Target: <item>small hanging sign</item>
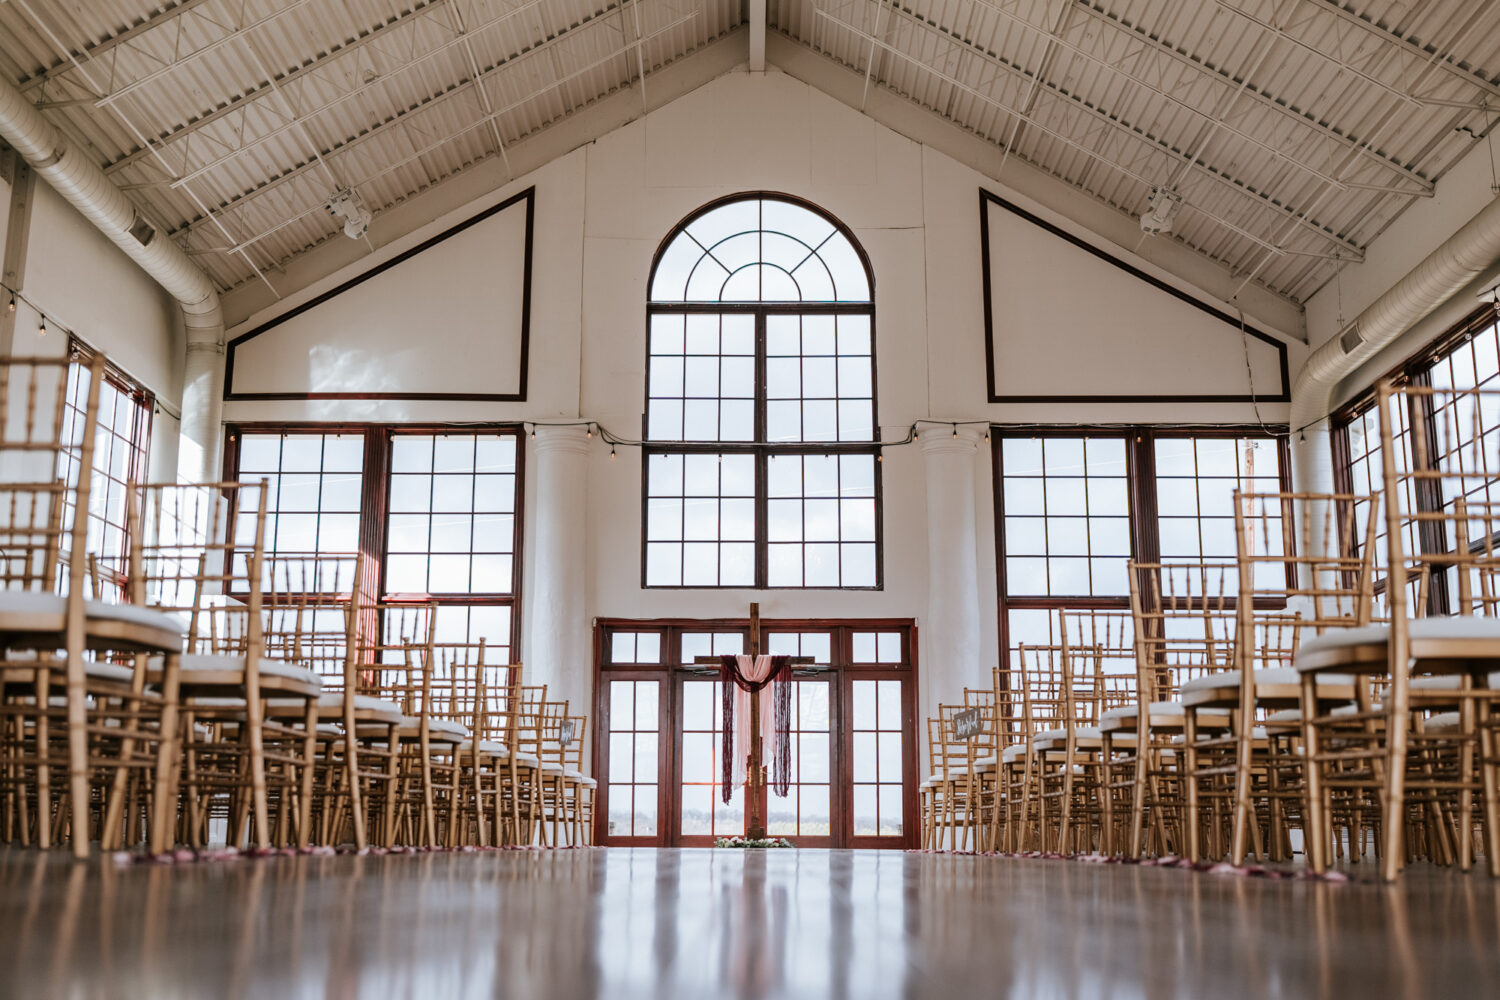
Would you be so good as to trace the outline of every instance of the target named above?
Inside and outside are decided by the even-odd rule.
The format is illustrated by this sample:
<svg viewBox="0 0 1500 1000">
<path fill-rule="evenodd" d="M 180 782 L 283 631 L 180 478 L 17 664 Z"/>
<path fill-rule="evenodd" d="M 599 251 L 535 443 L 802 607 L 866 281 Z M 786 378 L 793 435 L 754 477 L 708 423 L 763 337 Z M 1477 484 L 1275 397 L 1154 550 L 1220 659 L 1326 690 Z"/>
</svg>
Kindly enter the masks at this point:
<svg viewBox="0 0 1500 1000">
<path fill-rule="evenodd" d="M 566 748 L 570 746 L 575 738 L 575 722 L 571 719 L 565 719 L 560 723 L 559 732 L 559 740 L 561 747 Z"/>
<path fill-rule="evenodd" d="M 970 740 L 982 734 L 983 728 L 981 712 L 979 708 L 972 708 L 955 712 L 952 716 L 953 730 L 956 738 L 962 740 Z"/>
</svg>

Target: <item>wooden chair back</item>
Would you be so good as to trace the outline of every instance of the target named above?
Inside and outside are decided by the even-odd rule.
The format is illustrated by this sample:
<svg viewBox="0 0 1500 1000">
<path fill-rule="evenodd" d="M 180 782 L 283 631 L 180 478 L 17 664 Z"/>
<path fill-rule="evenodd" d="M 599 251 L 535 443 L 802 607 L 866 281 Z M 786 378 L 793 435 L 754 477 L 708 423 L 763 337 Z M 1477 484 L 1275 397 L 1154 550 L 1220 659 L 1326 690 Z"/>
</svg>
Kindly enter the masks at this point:
<svg viewBox="0 0 1500 1000">
<path fill-rule="evenodd" d="M 89 550 L 100 550 L 103 529 L 90 527 L 89 509 L 99 404 L 105 361 L 97 354 L 75 366 L 69 357 L 37 358 L 0 357 L 0 587 L 48 594 L 66 590 L 69 580 L 86 581 Z M 68 403 L 69 396 L 81 393 L 85 401 L 82 412 Z"/>
<path fill-rule="evenodd" d="M 360 687 L 357 671 L 359 617 L 355 593 L 363 566 L 363 556 L 358 553 L 269 553 L 263 558 L 261 576 L 263 598 L 264 642 L 267 656 L 315 671 L 321 679 L 324 693 L 355 693 Z"/>
</svg>

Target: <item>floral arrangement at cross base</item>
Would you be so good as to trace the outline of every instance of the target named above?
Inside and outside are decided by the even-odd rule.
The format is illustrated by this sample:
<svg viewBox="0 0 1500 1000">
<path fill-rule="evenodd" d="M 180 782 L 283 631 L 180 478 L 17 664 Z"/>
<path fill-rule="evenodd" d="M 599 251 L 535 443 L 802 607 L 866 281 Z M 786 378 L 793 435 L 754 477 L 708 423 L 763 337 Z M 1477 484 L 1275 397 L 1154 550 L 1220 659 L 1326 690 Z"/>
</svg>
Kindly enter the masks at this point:
<svg viewBox="0 0 1500 1000">
<path fill-rule="evenodd" d="M 795 846 L 792 842 L 785 838 L 770 837 L 754 839 L 742 836 L 722 837 L 716 839 L 715 848 L 791 848 Z"/>
</svg>

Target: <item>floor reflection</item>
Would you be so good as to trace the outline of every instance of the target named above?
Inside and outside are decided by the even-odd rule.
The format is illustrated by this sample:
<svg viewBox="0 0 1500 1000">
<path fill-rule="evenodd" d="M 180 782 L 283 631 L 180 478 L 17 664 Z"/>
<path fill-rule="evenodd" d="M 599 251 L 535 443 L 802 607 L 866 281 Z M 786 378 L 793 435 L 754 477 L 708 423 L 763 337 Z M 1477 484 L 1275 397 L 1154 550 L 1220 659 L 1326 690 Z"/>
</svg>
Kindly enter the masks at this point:
<svg viewBox="0 0 1500 1000">
<path fill-rule="evenodd" d="M 0 848 L 0 996 L 357 998 L 391 996 L 573 998 L 963 998 L 975 996 L 1102 998 L 1500 996 L 1500 882 L 1417 866 L 1395 887 L 1239 879 L 1133 867 L 866 852 L 609 851 L 319 858 L 122 869 Z"/>
</svg>

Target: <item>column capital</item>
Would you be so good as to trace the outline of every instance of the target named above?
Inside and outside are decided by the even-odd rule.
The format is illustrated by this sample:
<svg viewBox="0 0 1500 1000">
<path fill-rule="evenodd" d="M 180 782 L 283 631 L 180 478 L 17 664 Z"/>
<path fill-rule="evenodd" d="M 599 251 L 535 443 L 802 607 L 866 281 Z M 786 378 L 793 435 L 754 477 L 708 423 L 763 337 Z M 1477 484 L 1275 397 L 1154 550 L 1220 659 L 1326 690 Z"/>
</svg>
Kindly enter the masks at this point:
<svg viewBox="0 0 1500 1000">
<path fill-rule="evenodd" d="M 585 455 L 589 447 L 588 427 L 580 425 L 551 426 L 544 424 L 533 424 L 534 439 L 529 442 L 531 446 L 538 454 L 557 453 Z"/>
<path fill-rule="evenodd" d="M 919 425 L 918 443 L 925 455 L 956 454 L 966 454 L 971 455 L 976 451 L 984 429 L 971 425 L 945 426 L 939 423 Z"/>
</svg>

